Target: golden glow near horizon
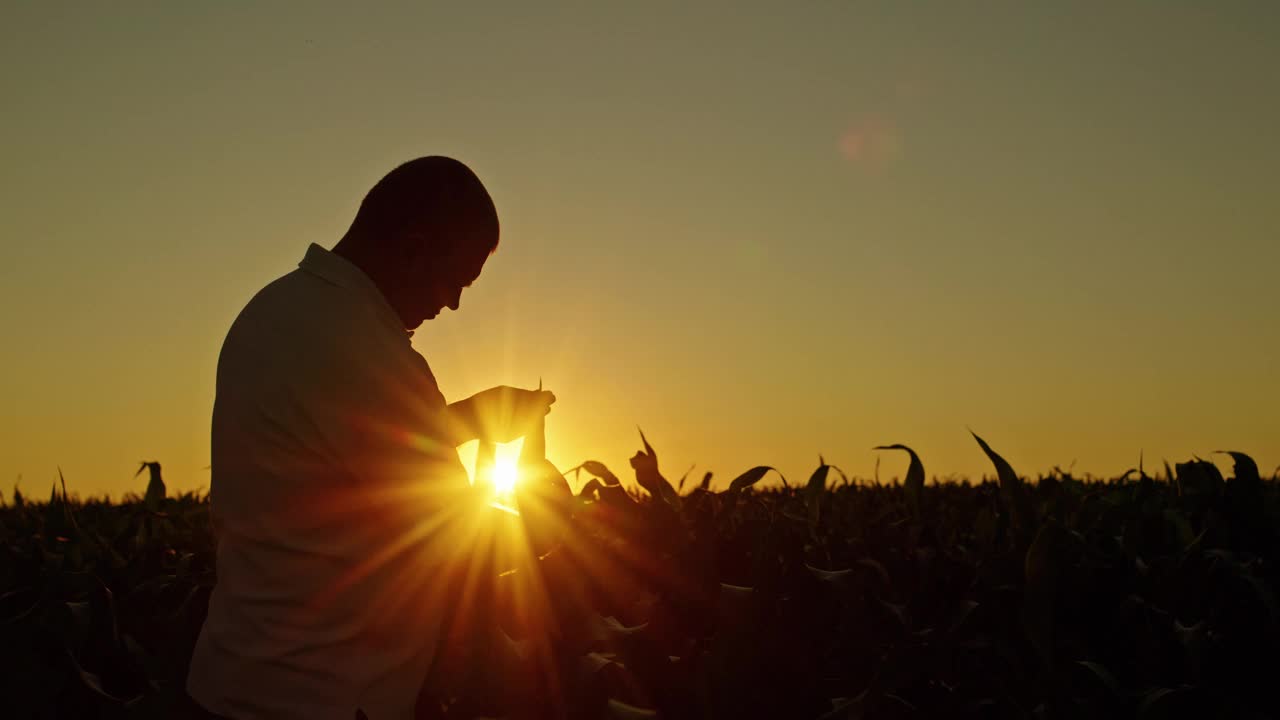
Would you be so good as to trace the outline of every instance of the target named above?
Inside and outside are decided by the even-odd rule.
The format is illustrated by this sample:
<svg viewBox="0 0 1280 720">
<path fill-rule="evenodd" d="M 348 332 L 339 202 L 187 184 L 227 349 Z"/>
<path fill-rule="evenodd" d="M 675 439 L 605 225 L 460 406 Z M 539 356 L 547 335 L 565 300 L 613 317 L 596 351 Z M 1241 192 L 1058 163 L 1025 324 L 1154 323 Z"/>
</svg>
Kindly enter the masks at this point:
<svg viewBox="0 0 1280 720">
<path fill-rule="evenodd" d="M 146 487 L 132 478 L 140 460 L 158 460 L 173 491 L 206 487 L 217 351 L 237 313 L 261 287 L 296 267 L 310 241 L 330 248 L 346 229 L 363 195 L 390 167 L 419 154 L 450 154 L 468 163 L 489 187 L 501 214 L 502 242 L 460 307 L 420 327 L 413 339 L 450 401 L 500 383 L 533 388 L 541 376 L 558 399 L 547 421 L 547 457 L 562 469 L 596 459 L 627 480 L 642 426 L 668 476 L 714 471 L 716 488 L 752 465 L 770 464 L 801 484 L 822 455 L 853 476 L 873 476 L 878 445 L 905 443 L 920 453 L 928 477 L 992 473 L 966 428 L 970 426 L 1026 476 L 1059 466 L 1104 475 L 1226 449 L 1249 452 L 1268 476 L 1280 462 L 1280 338 L 1274 275 L 1280 264 L 1275 168 L 1280 167 L 1279 4 L 1016 4 L 983 13 L 964 3 L 574 4 L 502 2 L 370 13 L 361 8 L 179 3 L 137 12 L 115 4 L 13 3 L 0 26 L 0 136 L 5 138 L 0 217 L 0 490 L 45 497 L 61 466 L 72 494 L 117 496 Z M 884 479 L 906 472 L 898 452 L 879 458 Z"/>
</svg>

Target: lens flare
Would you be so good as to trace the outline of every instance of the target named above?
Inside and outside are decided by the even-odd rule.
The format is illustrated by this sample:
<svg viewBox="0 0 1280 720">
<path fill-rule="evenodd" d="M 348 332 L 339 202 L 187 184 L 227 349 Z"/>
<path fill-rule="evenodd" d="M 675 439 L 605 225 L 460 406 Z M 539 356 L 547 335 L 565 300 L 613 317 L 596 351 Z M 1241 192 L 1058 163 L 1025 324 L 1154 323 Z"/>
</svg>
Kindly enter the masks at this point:
<svg viewBox="0 0 1280 720">
<path fill-rule="evenodd" d="M 459 456 L 472 480 L 472 484 L 481 487 L 485 487 L 500 499 L 512 496 L 519 479 L 520 453 L 524 443 L 522 438 L 509 443 L 499 443 L 492 445 L 488 452 L 482 452 L 478 443 L 474 440 L 465 447 L 459 448 Z"/>
<path fill-rule="evenodd" d="M 518 470 L 516 461 L 511 458 L 499 458 L 495 463 L 492 470 L 492 481 L 495 492 L 500 495 L 506 495 L 512 493 L 518 480 Z"/>
</svg>

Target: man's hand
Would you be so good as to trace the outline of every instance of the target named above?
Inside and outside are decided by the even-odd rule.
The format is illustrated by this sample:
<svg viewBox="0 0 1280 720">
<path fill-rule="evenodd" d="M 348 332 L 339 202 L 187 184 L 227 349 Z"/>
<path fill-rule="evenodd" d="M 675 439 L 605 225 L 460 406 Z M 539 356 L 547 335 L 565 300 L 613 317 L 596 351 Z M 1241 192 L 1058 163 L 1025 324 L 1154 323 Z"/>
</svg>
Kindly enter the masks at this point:
<svg viewBox="0 0 1280 720">
<path fill-rule="evenodd" d="M 548 391 L 523 389 L 506 386 L 500 386 L 479 392 L 471 397 L 448 406 L 458 445 L 473 439 L 502 443 L 510 442 L 527 434 L 537 421 L 549 413 L 551 404 L 555 402 L 555 395 Z"/>
</svg>

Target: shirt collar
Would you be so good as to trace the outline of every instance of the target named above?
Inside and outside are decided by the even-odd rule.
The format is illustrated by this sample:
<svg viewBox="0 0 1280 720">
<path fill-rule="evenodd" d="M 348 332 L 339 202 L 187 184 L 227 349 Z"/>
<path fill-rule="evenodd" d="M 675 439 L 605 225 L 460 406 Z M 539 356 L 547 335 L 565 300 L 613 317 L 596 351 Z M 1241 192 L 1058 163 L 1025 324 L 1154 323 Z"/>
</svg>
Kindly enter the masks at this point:
<svg viewBox="0 0 1280 720">
<path fill-rule="evenodd" d="M 404 328 L 402 320 L 388 302 L 376 284 L 365 272 L 345 258 L 314 243 L 310 243 L 303 260 L 299 264 L 299 268 L 337 286 L 354 290 L 364 297 L 375 309 L 381 320 L 394 329 L 411 337 L 413 333 Z"/>
</svg>

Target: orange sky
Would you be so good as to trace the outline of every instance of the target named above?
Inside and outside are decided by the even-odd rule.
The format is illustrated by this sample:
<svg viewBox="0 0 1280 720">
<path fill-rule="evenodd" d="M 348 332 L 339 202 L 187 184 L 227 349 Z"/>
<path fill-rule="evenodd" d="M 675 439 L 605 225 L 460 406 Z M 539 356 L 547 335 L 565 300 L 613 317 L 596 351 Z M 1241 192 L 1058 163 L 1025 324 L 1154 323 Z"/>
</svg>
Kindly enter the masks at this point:
<svg viewBox="0 0 1280 720">
<path fill-rule="evenodd" d="M 872 475 L 878 444 L 904 442 L 919 450 L 929 476 L 990 472 L 965 426 L 974 427 L 1026 475 L 1058 465 L 1106 475 L 1125 471 L 1144 452 L 1150 466 L 1228 448 L 1252 453 L 1266 474 L 1280 462 L 1280 327 L 1274 277 L 1280 264 L 1280 86 L 1275 4 L 1143 6 L 1008 4 L 981 14 L 952 3 L 784 5 L 740 3 L 497 4 L 447 11 L 425 8 L 164 6 L 129 12 L 105 5 L 9 7 L 1 24 L 0 318 L 7 333 L 0 358 L 0 481 L 43 496 L 61 465 L 74 492 L 118 494 L 143 485 L 131 478 L 139 460 L 159 460 L 176 488 L 205 486 L 216 352 L 232 319 L 257 288 L 295 267 L 310 242 L 333 246 L 369 185 L 398 162 L 422 154 L 450 154 L 470 164 L 490 187 L 503 221 L 502 245 L 457 312 L 428 323 L 414 338 L 451 400 L 501 382 L 534 387 L 540 377 L 560 398 L 548 424 L 550 456 L 564 468 L 591 457 L 625 471 L 642 426 L 673 479 L 694 462 L 726 481 L 751 465 L 772 464 L 801 481 L 823 455 L 854 475 Z M 881 475 L 902 474 L 906 458 L 884 454 Z"/>
</svg>

